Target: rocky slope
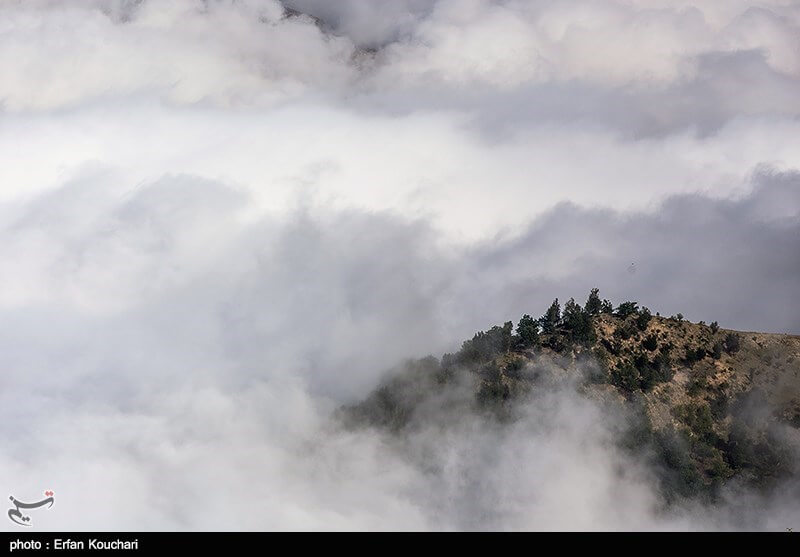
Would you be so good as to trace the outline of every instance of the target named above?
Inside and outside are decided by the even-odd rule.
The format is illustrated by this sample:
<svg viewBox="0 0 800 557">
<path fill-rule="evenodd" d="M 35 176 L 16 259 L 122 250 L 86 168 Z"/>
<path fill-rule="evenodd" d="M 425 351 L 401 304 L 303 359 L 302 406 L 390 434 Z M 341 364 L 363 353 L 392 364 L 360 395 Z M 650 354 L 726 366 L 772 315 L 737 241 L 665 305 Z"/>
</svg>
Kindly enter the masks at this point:
<svg viewBox="0 0 800 557">
<path fill-rule="evenodd" d="M 539 320 L 525 315 L 515 328 L 511 322 L 477 333 L 458 353 L 407 362 L 362 403 L 341 409 L 339 416 L 347 427 L 370 427 L 396 437 L 433 420 L 444 422 L 472 412 L 491 420 L 510 423 L 525 404 L 535 403 L 533 394 L 542 389 L 569 388 L 626 418 L 617 438 L 619 448 L 648 460 L 665 501 L 698 497 L 713 501 L 724 485 L 769 490 L 798 475 L 800 448 L 800 336 L 730 331 L 711 324 L 687 322 L 679 315 L 666 318 L 628 301 L 615 309 L 608 301 L 600 300 L 595 289 L 583 307 L 570 300 L 562 312 L 557 300 Z"/>
</svg>

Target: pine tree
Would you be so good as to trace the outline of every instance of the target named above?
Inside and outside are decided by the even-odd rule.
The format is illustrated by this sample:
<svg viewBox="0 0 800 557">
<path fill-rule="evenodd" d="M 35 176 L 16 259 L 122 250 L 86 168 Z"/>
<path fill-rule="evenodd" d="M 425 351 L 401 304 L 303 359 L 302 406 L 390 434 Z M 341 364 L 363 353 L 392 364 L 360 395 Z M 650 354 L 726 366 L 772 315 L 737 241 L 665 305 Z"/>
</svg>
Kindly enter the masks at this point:
<svg viewBox="0 0 800 557">
<path fill-rule="evenodd" d="M 554 333 L 561 320 L 561 313 L 558 298 L 556 298 L 548 309 L 544 316 L 540 319 L 543 332 L 550 334 Z"/>
<path fill-rule="evenodd" d="M 638 313 L 638 303 L 634 301 L 627 301 L 620 304 L 617 309 L 615 314 L 618 318 L 624 319 L 631 315 Z"/>
<path fill-rule="evenodd" d="M 588 312 L 584 311 L 572 298 L 564 305 L 563 320 L 564 327 L 570 332 L 572 340 L 581 342 L 590 340 L 594 337 L 591 317 Z"/>
<path fill-rule="evenodd" d="M 739 335 L 734 333 L 728 333 L 725 338 L 724 342 L 724 346 L 725 350 L 728 354 L 734 354 L 739 351 L 741 343 Z"/>
<path fill-rule="evenodd" d="M 639 313 L 636 319 L 636 323 L 639 330 L 644 331 L 646 330 L 649 323 L 652 318 L 652 315 L 650 311 L 647 307 L 643 307 Z"/>
<path fill-rule="evenodd" d="M 539 340 L 539 323 L 529 315 L 525 314 L 520 320 L 517 326 L 517 333 L 520 338 L 521 346 L 527 348 L 532 347 L 537 345 Z"/>
<path fill-rule="evenodd" d="M 602 304 L 601 300 L 599 296 L 599 288 L 593 288 L 590 293 L 585 305 L 585 310 L 589 315 L 593 316 L 597 315 L 601 312 L 602 308 Z"/>
</svg>

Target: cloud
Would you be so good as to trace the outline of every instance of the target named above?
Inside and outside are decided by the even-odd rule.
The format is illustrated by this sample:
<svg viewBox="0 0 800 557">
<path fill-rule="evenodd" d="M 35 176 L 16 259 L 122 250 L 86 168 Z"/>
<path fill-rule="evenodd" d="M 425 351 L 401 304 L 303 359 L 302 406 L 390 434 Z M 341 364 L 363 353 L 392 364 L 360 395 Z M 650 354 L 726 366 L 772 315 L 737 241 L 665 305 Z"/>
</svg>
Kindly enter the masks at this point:
<svg viewBox="0 0 800 557">
<path fill-rule="evenodd" d="M 362 47 L 376 49 L 409 36 L 430 13 L 437 3 L 431 0 L 380 0 L 376 2 L 364 2 L 357 0 L 345 0 L 333 3 L 322 0 L 283 0 L 283 5 L 290 9 L 314 17 L 323 28 L 337 34 L 346 36 Z"/>
<path fill-rule="evenodd" d="M 6 450 L 0 461 L 7 492 L 23 498 L 53 487 L 58 507 L 33 519 L 46 529 L 344 529 L 691 528 L 691 508 L 674 517 L 657 513 L 647 467 L 611 448 L 619 415 L 560 388 L 541 397 L 516 426 L 503 431 L 466 413 L 445 431 L 428 424 L 400 445 L 372 432 L 342 432 L 328 420 L 336 406 L 362 398 L 402 359 L 450 350 L 478 329 L 544 309 L 554 296 L 583 298 L 594 285 L 616 302 L 632 298 L 656 311 L 718 322 L 725 327 L 799 333 L 800 322 L 789 301 L 799 296 L 797 243 L 800 209 L 798 8 L 792 2 L 546 2 L 460 0 L 383 2 L 294 0 L 180 2 L 90 0 L 71 2 L 2 2 L 0 16 L 0 255 L 7 264 L 0 278 L 0 437 Z M 744 524 L 731 510 L 750 496 L 736 495 L 707 528 Z M 771 500 L 752 503 L 797 514 L 793 505 Z M 782 527 L 775 511 L 754 527 Z"/>
<path fill-rule="evenodd" d="M 483 292 L 484 312 L 511 312 L 526 300 L 538 300 L 538 309 L 544 307 L 544 291 L 561 291 L 580 299 L 594 285 L 613 300 L 634 299 L 666 315 L 682 313 L 692 320 L 718 321 L 732 328 L 790 333 L 800 332 L 800 322 L 784 302 L 798 295 L 800 284 L 793 278 L 800 269 L 800 260 L 794 247 L 800 212 L 800 182 L 797 173 L 780 174 L 766 170 L 754 176 L 755 189 L 750 195 L 730 200 L 713 200 L 695 194 L 672 197 L 649 213 L 633 213 L 583 209 L 564 204 L 533 223 L 525 234 L 501 247 L 490 244 L 477 252 L 473 259 L 475 269 L 486 269 L 496 282 L 497 291 L 491 285 Z M 515 288 L 515 294 L 508 295 L 507 288 Z M 636 273 L 628 272 L 633 263 Z"/>
<path fill-rule="evenodd" d="M 523 238 L 454 255 L 435 247 L 433 230 L 422 221 L 402 221 L 393 216 L 306 208 L 284 218 L 241 221 L 247 198 L 225 186 L 189 176 L 171 176 L 103 205 L 82 203 L 78 186 L 35 199 L 6 226 L 3 258 L 16 265 L 3 286 L 4 440 L 9 449 L 1 464 L 4 477 L 24 480 L 12 492 L 48 480 L 65 502 L 45 520 L 57 528 L 277 529 L 684 528 L 682 517 L 659 519 L 645 468 L 608 448 L 615 418 L 565 390 L 528 409 L 533 416 L 505 433 L 475 418 L 440 438 L 430 424 L 401 451 L 369 433 L 345 433 L 330 429 L 326 416 L 337 405 L 363 397 L 402 357 L 452 349 L 452 341 L 488 324 L 543 309 L 549 299 L 599 284 L 609 294 L 649 294 L 639 300 L 657 309 L 660 301 L 695 318 L 717 319 L 725 326 L 762 319 L 797 331 L 796 315 L 782 309 L 797 292 L 791 277 L 800 265 L 792 246 L 799 200 L 796 175 L 763 175 L 754 193 L 735 202 L 693 196 L 674 197 L 656 214 L 626 215 L 564 207 L 543 216 Z M 571 233 L 585 240 L 569 242 L 574 251 L 555 253 L 553 240 Z M 530 458 L 536 471 L 524 488 L 518 484 L 521 467 Z M 623 493 L 630 504 L 608 515 L 611 495 Z M 614 475 L 621 457 L 635 471 L 633 479 Z M 625 271 L 629 253 L 637 253 L 637 275 Z M 446 467 L 446 475 L 421 473 L 419 468 Z M 565 504 L 585 509 L 567 520 Z M 785 211 L 778 219 L 770 207 L 777 202 Z M 426 447 L 442 442 L 442 452 L 428 453 Z M 472 453 L 477 438 L 486 452 Z M 688 238 L 704 238 L 687 250 Z"/>
<path fill-rule="evenodd" d="M 0 99 L 7 110 L 46 110 L 81 105 L 93 99 L 146 95 L 177 104 L 209 103 L 229 107 L 254 104 L 267 105 L 303 94 L 312 86 L 336 87 L 350 80 L 349 60 L 353 50 L 351 41 L 325 36 L 310 20 L 286 19 L 277 1 L 260 1 L 227 3 L 180 0 L 167 6 L 152 2 L 98 2 L 89 0 L 66 5 L 52 2 L 6 3 L 0 8 L 3 18 L 0 40 L 5 56 L 0 60 Z"/>
</svg>

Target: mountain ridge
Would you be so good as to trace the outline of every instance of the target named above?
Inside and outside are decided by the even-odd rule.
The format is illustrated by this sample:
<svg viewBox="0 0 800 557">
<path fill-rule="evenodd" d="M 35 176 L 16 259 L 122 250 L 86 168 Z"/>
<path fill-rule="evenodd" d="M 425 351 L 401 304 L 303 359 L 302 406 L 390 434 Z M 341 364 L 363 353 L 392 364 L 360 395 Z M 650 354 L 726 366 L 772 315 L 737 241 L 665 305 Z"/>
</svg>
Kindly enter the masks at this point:
<svg viewBox="0 0 800 557">
<path fill-rule="evenodd" d="M 337 415 L 346 428 L 369 427 L 397 437 L 424 421 L 449 420 L 442 416 L 475 413 L 500 423 L 514 422 L 516 412 L 536 398 L 531 395 L 558 384 L 625 415 L 627 424 L 616 440 L 623 450 L 645 456 L 656 471 L 658 487 L 666 502 L 696 498 L 716 501 L 724 486 L 737 485 L 767 491 L 798 475 L 797 463 L 800 452 L 800 336 L 724 329 L 715 322 L 688 323 L 681 314 L 665 317 L 633 302 L 623 302 L 616 308 L 593 289 L 583 307 L 571 299 L 561 308 L 557 298 L 538 320 L 524 314 L 515 327 L 511 321 L 474 334 L 456 353 L 407 361 L 362 402 L 341 408 Z"/>
</svg>

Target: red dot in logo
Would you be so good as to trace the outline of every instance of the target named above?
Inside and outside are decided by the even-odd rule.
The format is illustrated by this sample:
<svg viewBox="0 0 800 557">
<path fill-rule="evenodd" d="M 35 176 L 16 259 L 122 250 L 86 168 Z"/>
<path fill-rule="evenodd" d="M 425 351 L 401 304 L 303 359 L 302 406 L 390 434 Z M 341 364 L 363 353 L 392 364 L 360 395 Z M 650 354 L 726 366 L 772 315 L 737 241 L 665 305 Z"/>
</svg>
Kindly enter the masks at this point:
<svg viewBox="0 0 800 557">
<path fill-rule="evenodd" d="M 50 490 L 46 490 L 48 491 L 45 491 L 45 495 L 49 497 L 54 495 L 54 492 Z"/>
</svg>

